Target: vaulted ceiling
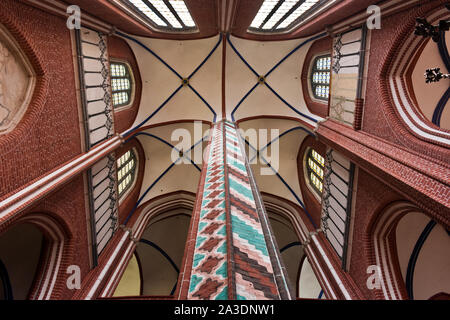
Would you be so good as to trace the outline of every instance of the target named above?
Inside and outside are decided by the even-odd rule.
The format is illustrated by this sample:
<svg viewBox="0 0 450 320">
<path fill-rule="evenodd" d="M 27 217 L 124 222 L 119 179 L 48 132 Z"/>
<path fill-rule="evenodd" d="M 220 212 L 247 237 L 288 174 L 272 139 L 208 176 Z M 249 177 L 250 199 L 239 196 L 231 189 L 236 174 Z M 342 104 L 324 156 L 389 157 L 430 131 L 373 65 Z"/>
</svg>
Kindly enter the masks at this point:
<svg viewBox="0 0 450 320">
<path fill-rule="evenodd" d="M 142 91 L 139 109 L 132 128 L 144 122 L 138 138 L 143 147 L 147 164 L 140 193 L 142 204 L 160 196 L 181 190 L 195 193 L 201 169 L 201 160 L 197 167 L 191 163 L 181 163 L 172 167 L 172 150 L 167 142 L 174 144 L 173 133 L 181 129 L 189 133 L 191 140 L 184 150 L 196 144 L 194 120 L 203 121 L 200 131 L 205 132 L 214 122 L 223 118 L 238 122 L 241 129 L 250 131 L 255 130 L 269 133 L 266 141 L 249 141 L 249 157 L 253 159 L 255 149 L 261 149 L 268 161 L 279 153 L 280 157 L 279 172 L 262 173 L 268 166 L 257 161 L 252 165 L 259 188 L 263 192 L 281 197 L 303 206 L 304 199 L 300 186 L 297 171 L 297 154 L 305 138 L 314 135 L 313 130 L 322 117 L 310 112 L 304 97 L 301 74 L 306 56 L 313 42 L 307 39 L 326 30 L 327 25 L 334 24 L 357 12 L 365 12 L 367 6 L 378 1 L 354 0 L 319 1 L 267 0 L 271 4 L 260 19 L 259 30 L 249 30 L 265 0 L 183 0 L 196 24 L 197 30 L 170 30 L 162 31 L 144 21 L 151 22 L 150 13 L 139 15 L 138 7 L 149 9 L 153 4 L 168 5 L 179 0 L 158 1 L 154 0 L 70 0 L 71 4 L 79 5 L 84 11 L 115 26 L 131 48 L 136 59 L 142 83 Z M 304 3 L 329 5 L 326 9 L 310 17 L 305 10 L 306 21 L 288 32 L 268 33 L 261 29 L 274 16 L 285 17 Z M 258 75 L 266 75 L 264 85 L 258 85 Z M 278 12 L 284 3 L 290 3 L 290 10 Z M 205 149 L 205 141 L 191 150 Z M 189 77 L 188 85 L 182 85 L 180 81 Z M 220 33 L 228 33 L 228 38 L 219 36 Z M 278 142 L 266 146 L 273 138 Z M 135 11 L 129 11 L 133 4 Z M 125 8 L 119 4 L 129 4 Z"/>
</svg>

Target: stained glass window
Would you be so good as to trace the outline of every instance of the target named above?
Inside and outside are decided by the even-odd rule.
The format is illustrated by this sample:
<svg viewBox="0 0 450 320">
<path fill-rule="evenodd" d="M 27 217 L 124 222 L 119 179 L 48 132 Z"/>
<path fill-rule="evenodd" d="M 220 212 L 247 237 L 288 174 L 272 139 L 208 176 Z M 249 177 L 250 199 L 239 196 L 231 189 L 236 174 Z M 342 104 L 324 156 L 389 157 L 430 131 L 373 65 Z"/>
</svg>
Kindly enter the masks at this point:
<svg viewBox="0 0 450 320">
<path fill-rule="evenodd" d="M 331 71 L 330 73 L 331 65 L 331 58 L 330 54 L 325 56 L 320 56 L 315 59 L 313 63 L 313 67 L 311 75 L 311 86 L 313 94 L 315 98 L 328 101 L 330 89 L 330 83 Z"/>
<path fill-rule="evenodd" d="M 321 197 L 323 189 L 324 171 L 325 160 L 318 152 L 313 149 L 309 149 L 306 160 L 307 172 L 310 186 L 317 192 L 317 194 Z"/>
<path fill-rule="evenodd" d="M 112 92 L 113 106 L 116 107 L 124 106 L 129 104 L 131 99 L 132 84 L 131 79 L 131 74 L 127 65 L 123 63 L 112 62 L 110 65 L 111 71 L 111 80 Z"/>
<path fill-rule="evenodd" d="M 124 154 L 117 160 L 117 168 L 118 186 L 119 198 L 123 196 L 123 195 L 129 188 L 132 184 L 135 178 L 136 168 L 136 156 L 133 150 L 129 150 Z"/>
</svg>

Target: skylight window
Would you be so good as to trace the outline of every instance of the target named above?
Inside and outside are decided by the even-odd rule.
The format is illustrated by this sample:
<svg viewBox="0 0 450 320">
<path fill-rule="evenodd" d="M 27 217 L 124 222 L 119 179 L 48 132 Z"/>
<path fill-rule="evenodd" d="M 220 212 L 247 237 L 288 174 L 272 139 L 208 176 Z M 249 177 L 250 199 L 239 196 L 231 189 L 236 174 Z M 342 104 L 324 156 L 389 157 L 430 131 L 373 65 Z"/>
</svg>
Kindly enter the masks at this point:
<svg viewBox="0 0 450 320">
<path fill-rule="evenodd" d="M 138 13 L 146 18 L 157 28 L 170 31 L 191 31 L 196 29 L 196 25 L 184 1 L 185 0 L 122 0 L 126 3 Z"/>
<path fill-rule="evenodd" d="M 248 31 L 261 32 L 282 32 L 290 29 L 297 25 L 318 9 L 327 3 L 334 2 L 329 0 L 265 0 L 250 26 Z"/>
<path fill-rule="evenodd" d="M 257 29 L 261 27 L 261 25 L 269 14 L 270 14 L 279 1 L 280 0 L 265 0 L 257 14 L 251 24 L 251 28 L 255 28 Z"/>
<path fill-rule="evenodd" d="M 169 0 L 169 2 L 177 13 L 183 22 L 187 27 L 196 27 L 195 23 L 192 18 L 183 0 Z"/>
<path fill-rule="evenodd" d="M 277 22 L 279 22 L 282 17 L 299 1 L 296 0 L 285 0 L 268 21 L 264 24 L 263 29 L 267 30 L 273 28 Z"/>
</svg>

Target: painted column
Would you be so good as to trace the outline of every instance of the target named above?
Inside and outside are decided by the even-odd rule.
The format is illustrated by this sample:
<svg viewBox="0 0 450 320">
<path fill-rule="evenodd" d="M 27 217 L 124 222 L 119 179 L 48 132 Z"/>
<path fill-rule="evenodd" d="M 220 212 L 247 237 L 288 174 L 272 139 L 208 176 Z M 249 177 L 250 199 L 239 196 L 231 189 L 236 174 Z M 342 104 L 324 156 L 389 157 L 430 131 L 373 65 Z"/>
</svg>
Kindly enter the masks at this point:
<svg viewBox="0 0 450 320">
<path fill-rule="evenodd" d="M 207 161 L 204 165 L 199 186 L 182 268 L 179 280 L 181 284 L 177 297 L 179 299 L 232 300 L 259 300 L 292 299 L 285 269 L 258 190 L 254 181 L 242 143 L 234 124 L 225 121 L 215 124 L 211 135 Z"/>
</svg>

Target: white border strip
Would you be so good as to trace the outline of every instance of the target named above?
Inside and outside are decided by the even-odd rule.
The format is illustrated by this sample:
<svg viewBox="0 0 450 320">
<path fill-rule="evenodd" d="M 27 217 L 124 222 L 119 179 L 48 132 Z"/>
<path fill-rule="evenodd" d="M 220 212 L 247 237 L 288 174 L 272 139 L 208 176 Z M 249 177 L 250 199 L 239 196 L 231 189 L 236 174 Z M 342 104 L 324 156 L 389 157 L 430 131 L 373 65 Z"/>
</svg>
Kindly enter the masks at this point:
<svg viewBox="0 0 450 320">
<path fill-rule="evenodd" d="M 103 269 L 89 292 L 85 298 L 85 300 L 89 300 L 93 298 L 94 295 L 106 274 L 109 270 L 112 265 L 113 262 L 130 234 L 130 231 L 125 231 L 125 232 L 113 253 L 108 260 L 108 261 Z"/>
<path fill-rule="evenodd" d="M 319 251 L 339 288 L 347 300 L 352 300 L 351 296 L 331 263 L 315 235 L 312 235 L 311 238 Z M 290 219 L 293 223 L 303 243 L 307 242 L 308 236 L 310 234 L 306 226 L 301 219 L 294 215 L 288 210 L 284 208 L 281 209 L 291 217 Z M 312 247 L 310 242 L 305 248 L 309 253 L 313 261 L 310 260 L 310 263 L 313 262 L 312 266 L 317 268 L 321 274 L 321 277 L 326 284 L 333 298 L 336 299 L 338 298 L 332 289 L 332 287 L 324 273 L 316 257 L 313 252 Z M 280 206 L 273 203 L 269 205 L 280 208 Z"/>
<path fill-rule="evenodd" d="M 27 203 L 40 198 L 51 191 L 59 184 L 66 182 L 74 176 L 80 171 L 96 162 L 107 154 L 108 154 L 121 144 L 121 140 L 117 135 L 99 147 L 93 149 L 46 176 L 33 183 L 27 187 L 0 202 L 0 224 L 4 222 L 3 219 L 10 214 L 16 211 L 23 210 Z"/>
<path fill-rule="evenodd" d="M 407 98 L 405 92 L 409 91 L 404 87 L 402 83 L 403 78 L 398 74 L 406 69 L 411 62 L 408 58 L 407 60 L 403 59 L 404 56 L 410 57 L 413 53 L 413 49 L 423 40 L 415 35 L 410 35 L 400 50 L 393 64 L 389 74 L 389 82 L 390 92 L 394 101 L 394 104 L 402 119 L 408 126 L 412 130 L 421 137 L 435 141 L 450 146 L 450 133 L 435 129 L 431 127 L 418 116 L 414 111 Z M 434 14 L 427 18 L 431 23 L 435 22 L 436 17 L 448 11 L 444 9 L 434 13 Z M 449 138 L 447 138 L 434 135 L 432 133 L 440 134 Z M 431 133 L 424 131 L 424 129 L 430 131 Z M 397 73 L 393 72 L 397 69 Z"/>
</svg>

